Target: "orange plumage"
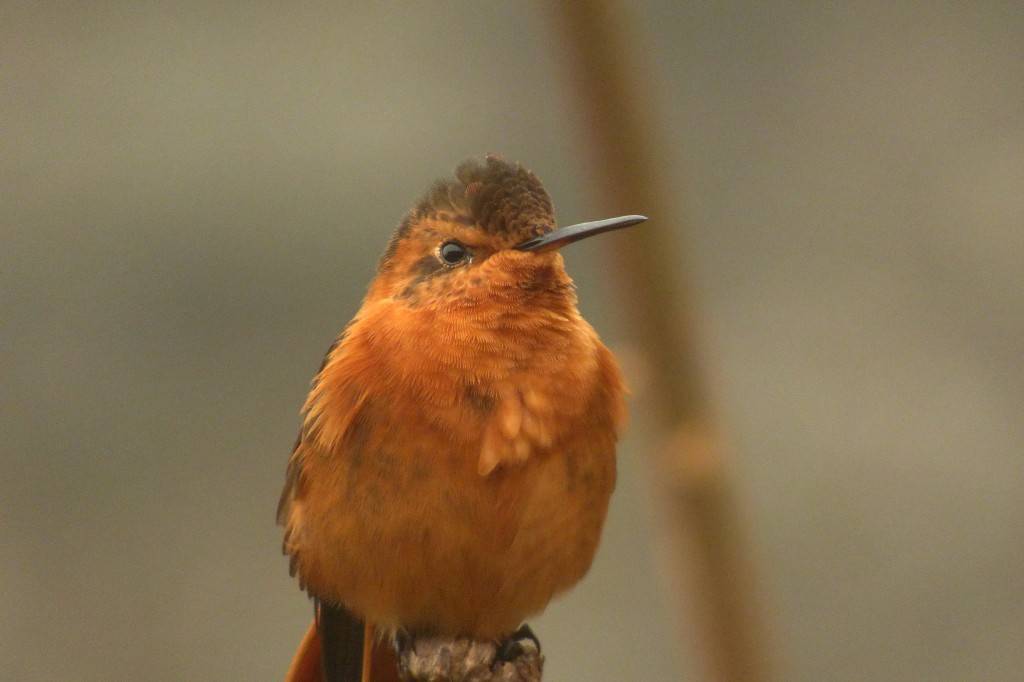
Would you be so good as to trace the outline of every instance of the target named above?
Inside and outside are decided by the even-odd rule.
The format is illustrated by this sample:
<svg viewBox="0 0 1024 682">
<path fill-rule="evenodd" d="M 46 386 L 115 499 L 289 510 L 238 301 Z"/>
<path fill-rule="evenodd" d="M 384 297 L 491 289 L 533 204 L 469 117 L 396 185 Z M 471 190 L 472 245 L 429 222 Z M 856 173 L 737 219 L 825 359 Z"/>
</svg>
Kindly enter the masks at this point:
<svg viewBox="0 0 1024 682">
<path fill-rule="evenodd" d="M 550 199 L 533 173 L 493 156 L 484 163 L 463 164 L 455 181 L 436 185 L 399 227 L 387 249 L 361 309 L 328 354 L 304 408 L 304 422 L 277 513 L 286 530 L 285 548 L 302 585 L 322 602 L 337 605 L 385 632 L 399 630 L 492 639 L 504 638 L 587 572 L 595 552 L 615 479 L 615 442 L 625 420 L 624 387 L 616 361 L 577 309 L 573 285 L 563 267 Z M 524 242 L 539 236 L 551 242 L 527 251 Z"/>
</svg>

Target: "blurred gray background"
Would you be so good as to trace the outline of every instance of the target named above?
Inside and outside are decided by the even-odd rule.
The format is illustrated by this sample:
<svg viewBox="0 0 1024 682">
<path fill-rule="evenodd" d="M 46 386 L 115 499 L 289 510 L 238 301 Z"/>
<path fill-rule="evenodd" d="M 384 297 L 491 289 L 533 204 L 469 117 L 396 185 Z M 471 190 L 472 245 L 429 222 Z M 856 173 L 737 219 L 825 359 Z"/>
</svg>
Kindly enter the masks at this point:
<svg viewBox="0 0 1024 682">
<path fill-rule="evenodd" d="M 388 233 L 428 184 L 464 159 L 493 151 L 524 162 L 544 178 L 564 224 L 598 217 L 578 118 L 549 10 L 540 3 L 389 3 L 355 6 L 261 3 L 95 3 L 0 5 L 0 439 L 0 678 L 13 680 L 280 679 L 312 612 L 288 573 L 273 515 L 301 404 L 324 349 L 356 310 Z M 780 678 L 796 680 L 1020 680 L 1024 664 L 1024 8 L 1020 3 L 714 3 L 701 7 L 645 2 L 628 4 L 638 61 L 649 68 L 651 101 L 667 167 L 690 224 L 678 227 L 680 250 L 694 268 L 708 364 L 726 423 Z M 601 552 L 588 580 L 533 623 L 546 646 L 550 680 L 699 680 L 699 653 L 687 618 L 669 614 L 642 427 L 623 443 L 620 481 Z M 614 348 L 631 348 L 612 271 L 631 263 L 593 240 L 566 253 L 585 313 Z"/>
</svg>

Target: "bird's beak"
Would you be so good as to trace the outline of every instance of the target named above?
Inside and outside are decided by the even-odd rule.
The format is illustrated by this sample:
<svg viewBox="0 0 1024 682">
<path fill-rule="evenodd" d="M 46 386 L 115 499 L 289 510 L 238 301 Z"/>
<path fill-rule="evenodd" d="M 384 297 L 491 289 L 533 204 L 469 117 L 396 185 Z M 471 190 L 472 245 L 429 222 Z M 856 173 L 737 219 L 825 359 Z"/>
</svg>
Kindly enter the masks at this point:
<svg viewBox="0 0 1024 682">
<path fill-rule="evenodd" d="M 635 225 L 647 220 L 647 217 L 639 215 L 628 215 L 604 220 L 581 223 L 556 229 L 544 235 L 526 240 L 515 246 L 515 250 L 539 253 L 555 250 L 569 244 L 594 235 Z"/>
</svg>

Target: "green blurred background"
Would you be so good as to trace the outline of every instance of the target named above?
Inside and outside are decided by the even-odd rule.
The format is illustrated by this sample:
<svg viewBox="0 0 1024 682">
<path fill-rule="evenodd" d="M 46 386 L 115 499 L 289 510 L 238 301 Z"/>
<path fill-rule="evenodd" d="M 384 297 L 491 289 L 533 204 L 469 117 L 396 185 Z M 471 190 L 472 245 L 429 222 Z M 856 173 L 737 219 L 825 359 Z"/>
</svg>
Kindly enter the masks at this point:
<svg viewBox="0 0 1024 682">
<path fill-rule="evenodd" d="M 428 184 L 464 159 L 495 151 L 537 170 L 554 198 L 562 224 L 598 217 L 583 135 L 552 15 L 543 3 L 92 3 L 4 3 L 0 8 L 0 400 L 0 678 L 13 680 L 280 679 L 311 615 L 310 605 L 288 576 L 273 515 L 302 400 L 325 347 L 355 311 L 390 230 Z M 1020 3 L 714 3 L 699 7 L 643 2 L 627 4 L 637 60 L 649 69 L 650 111 L 689 226 L 672 226 L 694 270 L 706 357 L 728 430 L 767 619 L 782 680 L 1019 680 L 1024 662 L 1024 8 Z M 685 615 L 672 614 L 642 427 L 628 437 L 620 455 L 622 474 L 601 553 L 588 580 L 533 623 L 546 646 L 550 680 L 699 680 L 696 631 Z M 632 348 L 613 274 L 631 261 L 593 240 L 566 252 L 585 313 L 614 348 Z"/>
</svg>

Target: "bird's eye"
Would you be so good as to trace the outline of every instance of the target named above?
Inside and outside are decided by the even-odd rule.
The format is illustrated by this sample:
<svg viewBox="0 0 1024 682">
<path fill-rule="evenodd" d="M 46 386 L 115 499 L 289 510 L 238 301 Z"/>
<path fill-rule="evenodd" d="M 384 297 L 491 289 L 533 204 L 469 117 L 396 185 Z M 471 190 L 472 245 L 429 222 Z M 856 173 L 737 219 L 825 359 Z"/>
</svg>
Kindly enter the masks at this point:
<svg viewBox="0 0 1024 682">
<path fill-rule="evenodd" d="M 448 266 L 455 266 L 469 262 L 471 258 L 471 254 L 468 248 L 457 242 L 449 241 L 442 244 L 438 253 L 443 263 Z"/>
</svg>

